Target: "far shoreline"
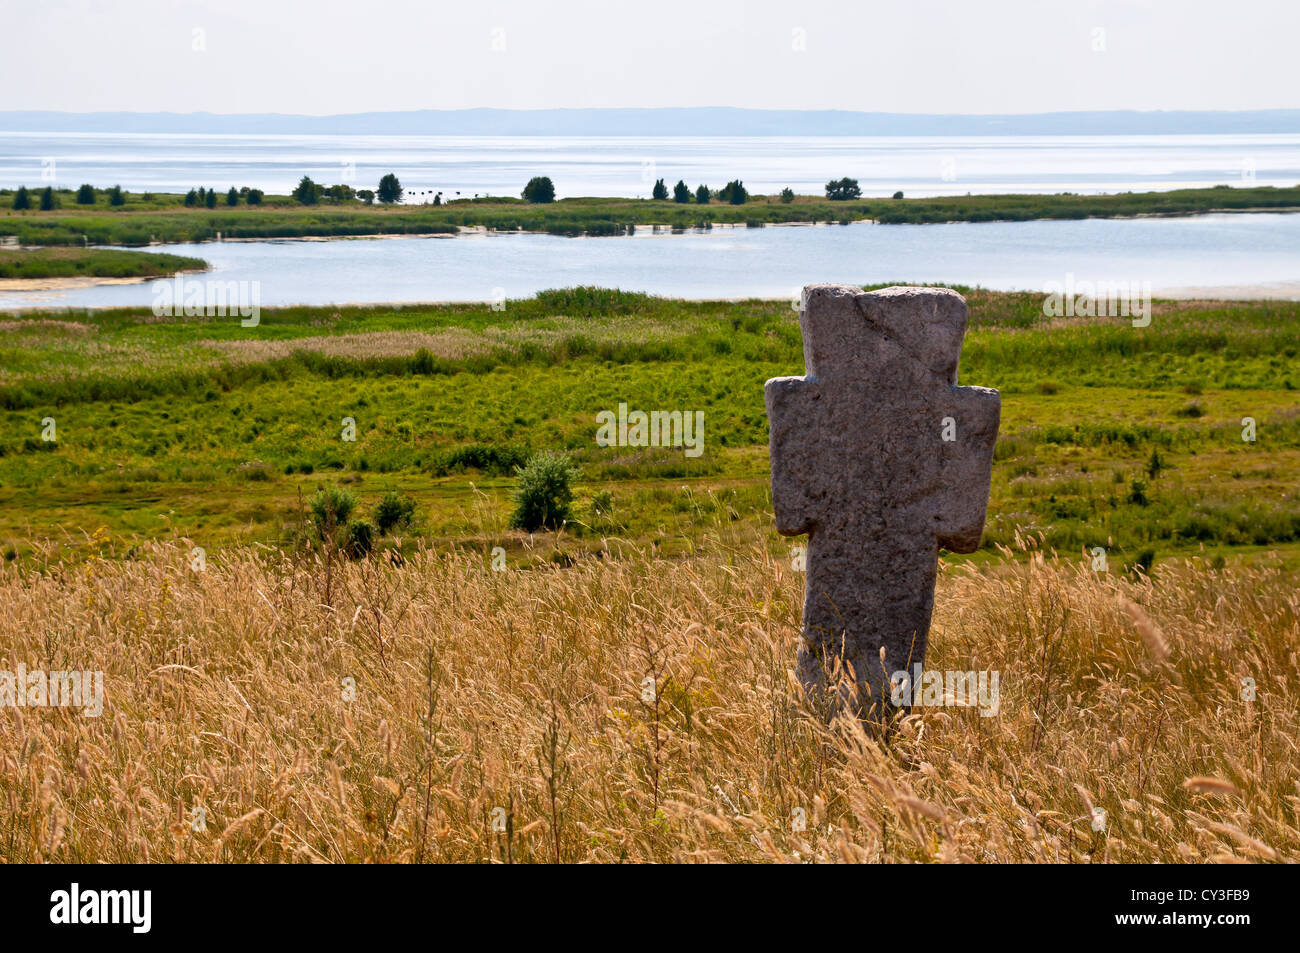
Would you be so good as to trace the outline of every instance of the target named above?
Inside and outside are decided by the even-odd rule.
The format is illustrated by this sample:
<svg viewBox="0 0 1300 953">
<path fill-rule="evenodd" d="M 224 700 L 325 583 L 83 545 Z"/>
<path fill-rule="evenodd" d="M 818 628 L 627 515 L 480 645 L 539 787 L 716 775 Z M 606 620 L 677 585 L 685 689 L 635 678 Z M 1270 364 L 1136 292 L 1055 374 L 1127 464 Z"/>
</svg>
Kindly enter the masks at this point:
<svg viewBox="0 0 1300 953">
<path fill-rule="evenodd" d="M 251 206 L 232 188 L 223 205 L 196 205 L 193 196 L 174 193 L 108 193 L 91 189 L 84 205 L 68 190 L 42 195 L 43 210 L 24 206 L 0 215 L 0 245 L 135 248 L 220 241 L 258 241 L 501 234 L 547 234 L 562 237 L 621 237 L 649 231 L 676 234 L 716 229 L 868 223 L 880 225 L 1065 221 L 1104 218 L 1186 217 L 1245 212 L 1279 214 L 1300 211 L 1300 186 L 1229 186 L 1161 191 L 1084 194 L 1066 192 L 907 197 L 900 191 L 891 196 L 863 196 L 853 180 L 828 183 L 827 195 L 758 195 L 740 191 L 727 200 L 723 189 L 707 199 L 678 198 L 638 199 L 594 196 L 530 201 L 504 196 L 456 199 L 436 204 L 396 202 L 378 205 L 349 193 L 300 201 L 290 196 L 260 194 Z M 18 203 L 18 194 L 0 189 L 0 208 Z M 832 186 L 853 192 L 832 197 Z"/>
</svg>

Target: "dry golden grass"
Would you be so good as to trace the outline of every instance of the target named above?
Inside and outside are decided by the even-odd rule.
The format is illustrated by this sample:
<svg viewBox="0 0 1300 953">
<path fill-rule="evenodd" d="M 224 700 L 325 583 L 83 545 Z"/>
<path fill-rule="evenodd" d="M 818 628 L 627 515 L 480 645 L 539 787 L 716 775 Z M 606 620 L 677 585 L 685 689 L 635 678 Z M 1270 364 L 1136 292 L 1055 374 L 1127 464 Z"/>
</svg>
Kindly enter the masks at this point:
<svg viewBox="0 0 1300 953">
<path fill-rule="evenodd" d="M 1267 569 L 1210 570 L 1197 562 L 1162 568 L 1154 582 L 1131 582 L 1032 554 L 988 569 L 945 569 L 940 581 L 929 666 L 1001 671 L 1001 708 L 996 718 L 963 708 L 919 709 L 880 737 L 842 719 L 828 726 L 807 712 L 791 676 L 803 577 L 756 548 L 727 549 L 674 562 L 618 553 L 563 568 L 492 573 L 478 555 L 422 555 L 398 567 L 381 560 L 324 567 L 267 551 L 234 551 L 193 572 L 184 545 L 168 543 L 127 561 L 101 561 L 34 574 L 0 569 L 0 666 L 104 669 L 107 705 L 98 720 L 69 709 L 0 709 L 0 859 L 11 862 L 278 861 L 1016 861 L 1020 862 L 1294 860 L 1300 853 L 1297 779 L 1299 603 L 1293 576 Z M 1093 807 L 1106 810 L 1106 832 L 1090 829 Z M 1244 701 L 1242 678 L 1254 678 L 1258 696 Z M 355 679 L 355 700 L 344 701 L 345 678 Z M 802 808 L 807 830 L 792 830 Z"/>
</svg>

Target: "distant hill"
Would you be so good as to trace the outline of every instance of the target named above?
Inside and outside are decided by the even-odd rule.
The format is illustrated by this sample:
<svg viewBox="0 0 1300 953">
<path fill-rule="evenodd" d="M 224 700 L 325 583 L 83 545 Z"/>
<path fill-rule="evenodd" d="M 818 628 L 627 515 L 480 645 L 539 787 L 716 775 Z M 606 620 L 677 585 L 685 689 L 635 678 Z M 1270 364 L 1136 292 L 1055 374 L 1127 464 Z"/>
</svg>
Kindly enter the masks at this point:
<svg viewBox="0 0 1300 953">
<path fill-rule="evenodd" d="M 0 130 L 12 132 L 85 132 L 268 134 L 444 135 L 477 136 L 932 136 L 1300 133 L 1300 110 L 1210 111 L 1129 111 L 1065 112 L 1013 115 L 954 115 L 873 113 L 832 110 L 806 111 L 705 107 L 697 108 L 517 110 L 486 109 L 374 112 L 327 116 L 252 114 L 0 111 Z"/>
</svg>

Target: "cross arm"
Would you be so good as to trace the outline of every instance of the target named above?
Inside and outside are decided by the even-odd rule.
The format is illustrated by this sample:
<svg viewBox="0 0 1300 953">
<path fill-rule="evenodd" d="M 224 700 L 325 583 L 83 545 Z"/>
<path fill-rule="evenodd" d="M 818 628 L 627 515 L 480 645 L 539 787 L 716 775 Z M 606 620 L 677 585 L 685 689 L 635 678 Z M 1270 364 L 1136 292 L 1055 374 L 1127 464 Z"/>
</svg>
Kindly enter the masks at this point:
<svg viewBox="0 0 1300 953">
<path fill-rule="evenodd" d="M 771 486 L 777 531 L 784 535 L 797 535 L 809 532 L 817 520 L 817 505 L 823 494 L 818 481 L 819 469 L 816 464 L 818 427 L 816 423 L 819 407 L 820 389 L 815 377 L 782 377 L 768 380 L 765 386 L 765 399 L 770 427 L 769 447 L 772 477 Z"/>
<path fill-rule="evenodd" d="M 996 390 L 980 387 L 952 387 L 949 408 L 956 425 L 956 440 L 941 444 L 942 477 L 943 489 L 936 514 L 936 537 L 940 546 L 954 552 L 971 552 L 978 548 L 982 535 L 990 489 L 992 460 L 1000 418 L 1000 394 Z"/>
</svg>

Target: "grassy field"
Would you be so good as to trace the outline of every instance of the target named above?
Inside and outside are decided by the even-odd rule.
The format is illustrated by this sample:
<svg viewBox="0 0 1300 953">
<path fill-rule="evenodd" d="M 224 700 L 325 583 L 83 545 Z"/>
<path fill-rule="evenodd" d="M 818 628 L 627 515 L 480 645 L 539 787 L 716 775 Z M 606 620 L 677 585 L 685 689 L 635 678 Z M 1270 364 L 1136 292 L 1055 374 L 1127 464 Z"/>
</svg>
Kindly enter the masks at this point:
<svg viewBox="0 0 1300 953">
<path fill-rule="evenodd" d="M 269 309 L 253 329 L 232 318 L 158 318 L 145 309 L 25 315 L 0 326 L 0 666 L 103 671 L 104 712 L 12 708 L 0 720 L 0 860 L 11 862 L 403 862 L 407 861 L 1114 862 L 1289 861 L 1300 859 L 1293 754 L 1299 726 L 1300 404 L 1296 397 L 1300 303 L 1157 302 L 1147 328 L 1121 318 L 1044 318 L 1041 296 L 964 289 L 971 311 L 960 379 L 1002 389 L 1003 410 L 985 543 L 972 557 L 942 556 L 928 667 L 1000 672 L 997 716 L 962 707 L 918 707 L 883 734 L 811 711 L 792 676 L 804 580 L 771 524 L 762 382 L 803 370 L 797 316 L 787 302 L 699 303 L 575 288 L 489 306 Z M 416 526 L 369 559 L 328 558 L 299 546 L 310 494 L 339 484 L 356 493 L 366 513 L 391 489 L 417 500 Z M 568 448 L 582 466 L 575 519 L 560 533 L 509 529 L 511 466 L 534 450 Z M 617 406 L 705 411 L 705 453 L 596 447 L 596 413 Z M 1242 440 L 1242 417 L 1255 418 L 1256 440 Z M 1083 552 L 1107 548 L 1106 572 Z M 343 440 L 343 417 L 355 419 L 356 441 Z"/>
<path fill-rule="evenodd" d="M 866 735 L 858 721 L 823 722 L 805 704 L 791 674 L 804 579 L 724 527 L 699 554 L 670 561 L 611 542 L 604 556 L 531 572 L 491 572 L 477 554 L 415 553 L 401 566 L 379 559 L 333 567 L 245 549 L 193 571 L 186 546 L 151 543 L 129 560 L 97 560 L 39 575 L 0 566 L 0 621 L 10 659 L 104 672 L 104 712 L 97 719 L 68 708 L 14 709 L 0 718 L 0 859 L 9 862 L 483 862 L 600 861 L 1171 863 L 1300 860 L 1294 761 L 1300 679 L 1295 662 L 1300 616 L 1294 572 L 1235 566 L 1215 570 L 1199 557 L 1137 581 L 1023 553 L 992 566 L 945 567 L 939 580 L 928 666 L 1001 673 L 997 716 L 959 707 L 918 708 L 888 734 Z"/>
<path fill-rule="evenodd" d="M 608 198 L 570 198 L 547 204 L 532 204 L 506 197 L 455 200 L 442 205 L 367 206 L 357 201 L 303 206 L 284 196 L 268 196 L 262 206 L 185 207 L 181 195 L 127 195 L 125 205 L 75 205 L 71 192 L 62 195 L 60 209 L 12 211 L 12 197 L 0 189 L 0 236 L 12 236 L 25 245 L 140 245 L 238 238 L 276 238 L 392 234 L 446 234 L 468 227 L 544 232 L 561 235 L 614 236 L 627 233 L 630 225 L 655 225 L 672 229 L 708 228 L 715 223 L 762 225 L 811 222 L 844 223 L 868 219 L 885 224 L 1008 221 L 1149 215 L 1185 215 L 1220 210 L 1300 209 L 1300 185 L 1292 188 L 1219 186 L 1214 188 L 1105 195 L 1000 195 L 835 201 L 815 196 L 797 196 L 789 204 L 774 196 L 753 196 L 743 205 Z"/>
<path fill-rule="evenodd" d="M 367 508 L 392 489 L 418 500 L 417 527 L 401 545 L 507 550 L 514 564 L 564 560 L 603 550 L 611 537 L 666 554 L 692 553 L 721 525 L 781 553 L 790 545 L 772 534 L 762 384 L 768 377 L 803 372 L 797 317 L 787 302 L 698 303 L 587 289 L 544 293 L 496 312 L 483 305 L 268 310 L 254 329 L 235 318 L 158 318 L 146 309 L 28 315 L 0 323 L 0 553 L 25 565 L 134 551 L 144 540 L 182 537 L 212 552 L 240 543 L 284 543 L 301 532 L 303 501 L 322 486 L 347 485 Z M 1115 568 L 1190 554 L 1300 564 L 1300 362 L 1300 305 L 1290 303 L 1157 302 L 1150 327 L 1132 327 L 1127 318 L 1044 318 L 1041 296 L 966 290 L 972 316 L 961 365 L 962 381 L 1001 388 L 1003 411 L 984 548 L 972 558 L 985 562 L 1026 534 L 1040 534 L 1048 548 L 1071 554 L 1103 546 Z M 514 466 L 534 450 L 568 449 L 582 468 L 577 517 L 562 534 L 531 535 L 507 529 Z M 597 447 L 596 414 L 622 402 L 634 409 L 704 411 L 705 453 L 690 459 L 679 449 Z M 1255 420 L 1256 440 L 1242 440 L 1246 417 Z M 345 417 L 355 420 L 355 440 L 344 440 Z"/>
<path fill-rule="evenodd" d="M 197 271 L 206 269 L 207 263 L 200 259 L 170 254 L 68 247 L 22 248 L 0 248 L 0 279 L 35 279 L 77 277 L 118 278 L 141 278 L 171 275 L 181 271 Z"/>
</svg>

